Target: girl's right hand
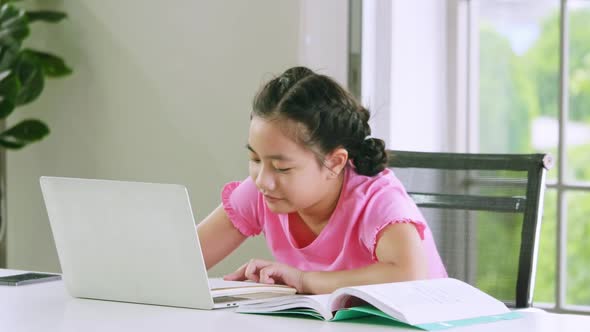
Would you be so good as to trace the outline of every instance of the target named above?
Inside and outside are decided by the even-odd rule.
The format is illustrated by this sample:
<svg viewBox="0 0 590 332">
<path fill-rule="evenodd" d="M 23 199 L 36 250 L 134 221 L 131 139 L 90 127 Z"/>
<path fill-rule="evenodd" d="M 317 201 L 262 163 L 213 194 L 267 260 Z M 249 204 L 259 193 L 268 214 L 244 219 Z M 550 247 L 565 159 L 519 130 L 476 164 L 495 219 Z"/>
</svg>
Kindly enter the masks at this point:
<svg viewBox="0 0 590 332">
<path fill-rule="evenodd" d="M 256 282 L 268 284 L 283 284 L 297 289 L 297 293 L 303 293 L 303 277 L 305 272 L 302 271 L 285 264 L 257 259 L 253 259 L 243 265 L 234 272 L 225 276 L 224 275 L 224 280 L 239 281 L 251 280 Z"/>
</svg>

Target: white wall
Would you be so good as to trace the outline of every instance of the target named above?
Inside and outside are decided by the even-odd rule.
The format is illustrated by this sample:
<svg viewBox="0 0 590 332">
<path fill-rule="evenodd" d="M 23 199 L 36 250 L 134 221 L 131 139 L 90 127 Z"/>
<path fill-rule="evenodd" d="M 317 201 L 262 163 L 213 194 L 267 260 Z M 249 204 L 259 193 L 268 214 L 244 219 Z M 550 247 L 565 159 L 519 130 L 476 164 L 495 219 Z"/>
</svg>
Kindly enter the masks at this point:
<svg viewBox="0 0 590 332">
<path fill-rule="evenodd" d="M 336 81 L 345 86 L 347 85 L 348 75 L 348 10 L 347 1 L 337 0 L 299 0 L 301 13 L 299 47 L 299 59 L 300 63 L 322 74 L 333 77 Z"/>
<path fill-rule="evenodd" d="M 160 2 L 101 0 L 66 0 L 42 4 L 69 13 L 69 20 L 54 26 L 37 25 L 33 33 L 36 46 L 61 54 L 74 69 L 74 76 L 48 82 L 40 100 L 10 116 L 11 124 L 24 117 L 37 117 L 46 121 L 53 132 L 48 138 L 21 151 L 8 153 L 8 267 L 58 272 L 59 267 L 37 179 L 42 175 L 119 179 L 186 184 L 198 222 L 219 203 L 219 191 L 225 182 L 244 178 L 247 174 L 246 154 L 243 147 L 246 141 L 251 98 L 263 81 L 298 62 L 299 3 L 295 1 L 200 1 L 180 0 Z M 235 255 L 211 272 L 215 274 L 232 269 L 252 256 L 269 256 L 261 238 L 249 243 Z"/>
<path fill-rule="evenodd" d="M 371 109 L 374 116 L 373 120 L 374 136 L 384 138 L 390 149 L 424 151 L 448 151 L 447 126 L 447 90 L 446 5 L 444 1 L 432 0 L 419 0 L 415 1 L 395 0 L 384 2 L 377 0 L 364 0 L 363 27 L 365 31 L 363 43 L 363 100 Z"/>
<path fill-rule="evenodd" d="M 392 20 L 392 80 L 391 93 L 392 97 L 391 144 L 397 149 L 402 149 L 422 151 L 438 151 L 445 150 L 446 138 L 446 105 L 445 76 L 446 54 L 445 41 L 446 15 L 444 2 L 440 1 L 423 0 L 411 1 L 394 1 Z"/>
</svg>

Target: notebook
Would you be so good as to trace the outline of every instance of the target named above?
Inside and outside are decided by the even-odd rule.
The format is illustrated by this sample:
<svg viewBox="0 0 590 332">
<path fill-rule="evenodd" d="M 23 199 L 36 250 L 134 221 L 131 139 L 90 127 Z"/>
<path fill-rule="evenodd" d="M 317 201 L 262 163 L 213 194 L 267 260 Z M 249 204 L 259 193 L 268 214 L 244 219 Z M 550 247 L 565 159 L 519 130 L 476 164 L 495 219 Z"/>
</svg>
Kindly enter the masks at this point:
<svg viewBox="0 0 590 332">
<path fill-rule="evenodd" d="M 39 179 L 62 271 L 62 276 L 67 290 L 72 297 L 205 309 L 237 306 L 241 301 L 294 294 L 296 289 L 278 285 L 266 285 L 249 282 L 234 282 L 208 278 L 197 234 L 187 189 L 181 185 L 43 176 Z"/>
</svg>

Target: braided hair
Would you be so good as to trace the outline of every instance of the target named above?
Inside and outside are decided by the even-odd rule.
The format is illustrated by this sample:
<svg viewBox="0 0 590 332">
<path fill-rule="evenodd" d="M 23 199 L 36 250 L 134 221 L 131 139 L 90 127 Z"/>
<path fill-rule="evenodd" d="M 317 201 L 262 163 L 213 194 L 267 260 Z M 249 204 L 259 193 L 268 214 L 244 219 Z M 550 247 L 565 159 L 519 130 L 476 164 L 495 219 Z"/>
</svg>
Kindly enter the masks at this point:
<svg viewBox="0 0 590 332">
<path fill-rule="evenodd" d="M 322 154 L 326 154 L 340 147 L 346 149 L 357 173 L 364 175 L 373 176 L 385 169 L 387 162 L 387 157 L 384 140 L 369 137 L 371 129 L 368 123 L 370 114 L 353 96 L 332 79 L 326 76 L 317 74 L 305 67 L 294 67 L 287 70 L 282 74 L 266 83 L 254 98 L 252 115 L 269 120 L 287 120 L 296 124 L 295 140 L 309 147 L 317 147 Z"/>
</svg>

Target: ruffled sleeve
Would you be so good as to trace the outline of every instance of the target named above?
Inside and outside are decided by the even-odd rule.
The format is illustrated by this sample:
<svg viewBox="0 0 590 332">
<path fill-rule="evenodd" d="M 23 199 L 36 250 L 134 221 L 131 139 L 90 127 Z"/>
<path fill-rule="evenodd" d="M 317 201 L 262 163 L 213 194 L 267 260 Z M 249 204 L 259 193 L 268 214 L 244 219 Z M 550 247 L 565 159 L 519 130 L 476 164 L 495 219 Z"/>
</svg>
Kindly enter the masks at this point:
<svg viewBox="0 0 590 332">
<path fill-rule="evenodd" d="M 222 200 L 222 204 L 226 213 L 233 224 L 239 232 L 248 237 L 260 234 L 262 230 L 262 226 L 260 221 L 258 207 L 258 191 L 256 187 L 253 183 L 250 178 L 240 182 L 230 182 L 223 187 L 221 195 Z"/>
<path fill-rule="evenodd" d="M 427 227 L 425 220 L 415 203 L 409 196 L 399 181 L 395 180 L 383 187 L 375 189 L 368 198 L 365 209 L 364 219 L 360 228 L 360 234 L 361 240 L 370 252 L 374 261 L 377 261 L 376 252 L 377 241 L 381 232 L 389 225 L 400 223 L 409 223 L 414 225 L 421 240 L 424 241 Z"/>
<path fill-rule="evenodd" d="M 414 225 L 419 235 L 421 240 L 424 240 L 424 233 L 426 226 L 424 222 L 410 219 L 400 219 L 396 220 L 392 220 L 384 223 L 376 227 L 371 235 L 368 237 L 372 239 L 369 249 L 371 253 L 372 258 L 374 261 L 378 261 L 376 254 L 377 240 L 379 238 L 379 234 L 387 227 L 393 224 L 404 223 L 409 223 Z"/>
</svg>

